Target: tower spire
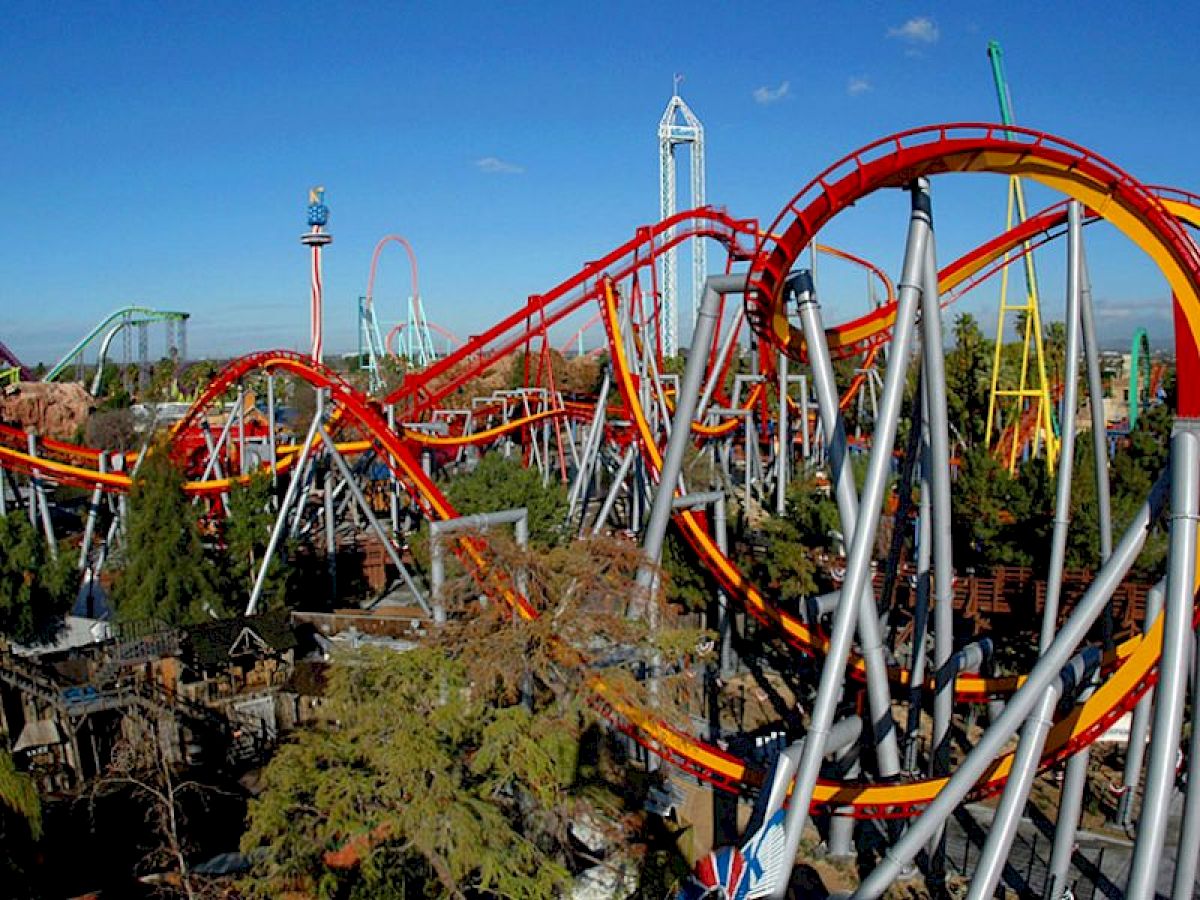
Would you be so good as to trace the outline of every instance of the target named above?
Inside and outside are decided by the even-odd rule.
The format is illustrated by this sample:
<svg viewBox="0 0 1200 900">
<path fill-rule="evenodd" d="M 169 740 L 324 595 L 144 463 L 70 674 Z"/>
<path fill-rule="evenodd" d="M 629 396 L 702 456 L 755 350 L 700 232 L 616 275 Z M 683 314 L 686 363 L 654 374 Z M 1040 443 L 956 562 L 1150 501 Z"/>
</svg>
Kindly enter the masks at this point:
<svg viewBox="0 0 1200 900">
<path fill-rule="evenodd" d="M 703 126 L 678 92 L 683 76 L 677 72 L 674 77 L 674 92 L 660 121 L 658 132 L 660 171 L 660 220 L 668 219 L 677 212 L 676 167 L 676 147 L 686 145 L 689 149 L 690 186 L 689 209 L 705 205 L 705 163 Z M 679 327 L 676 248 L 672 248 L 662 256 L 660 281 L 662 296 L 660 324 L 663 353 L 668 356 L 675 355 L 679 348 Z M 707 272 L 705 245 L 701 239 L 692 244 L 693 278 L 691 305 L 694 320 Z M 673 227 L 664 238 L 669 241 L 674 235 Z"/>
</svg>

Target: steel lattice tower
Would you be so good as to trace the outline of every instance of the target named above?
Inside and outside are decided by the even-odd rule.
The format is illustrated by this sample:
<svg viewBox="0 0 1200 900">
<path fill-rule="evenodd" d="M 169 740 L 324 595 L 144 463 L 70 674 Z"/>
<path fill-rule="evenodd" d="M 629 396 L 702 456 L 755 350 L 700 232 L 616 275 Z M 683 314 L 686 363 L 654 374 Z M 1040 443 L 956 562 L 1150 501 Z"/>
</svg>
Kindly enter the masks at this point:
<svg viewBox="0 0 1200 900">
<path fill-rule="evenodd" d="M 659 123 L 660 199 L 660 219 L 666 219 L 677 213 L 676 164 L 675 152 L 678 145 L 688 145 L 690 149 L 690 209 L 705 205 L 705 174 L 704 130 L 701 123 L 678 93 L 680 78 L 675 79 L 674 92 Z M 676 260 L 677 249 L 673 248 L 662 256 L 660 287 L 662 298 L 661 314 L 662 352 L 668 356 L 676 355 L 679 348 L 678 281 Z M 692 244 L 693 275 L 691 303 L 693 322 L 707 272 L 705 246 L 701 239 Z M 673 228 L 665 237 L 669 241 L 674 235 Z"/>
</svg>

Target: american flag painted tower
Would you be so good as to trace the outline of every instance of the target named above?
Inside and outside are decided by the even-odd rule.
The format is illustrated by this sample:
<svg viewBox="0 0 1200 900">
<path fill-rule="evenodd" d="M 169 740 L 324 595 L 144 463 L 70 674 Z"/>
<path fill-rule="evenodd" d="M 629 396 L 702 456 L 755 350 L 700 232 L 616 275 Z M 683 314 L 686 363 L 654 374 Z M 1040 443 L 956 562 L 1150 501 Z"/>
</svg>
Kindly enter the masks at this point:
<svg viewBox="0 0 1200 900">
<path fill-rule="evenodd" d="M 332 241 L 332 236 L 323 230 L 329 219 L 329 211 L 324 202 L 324 187 L 314 187 L 309 192 L 309 204 L 307 208 L 307 222 L 311 230 L 301 237 L 301 243 L 311 248 L 311 299 L 310 304 L 311 326 L 311 355 L 314 362 L 318 363 L 322 362 L 323 338 L 323 292 L 321 258 L 321 250 Z"/>
</svg>

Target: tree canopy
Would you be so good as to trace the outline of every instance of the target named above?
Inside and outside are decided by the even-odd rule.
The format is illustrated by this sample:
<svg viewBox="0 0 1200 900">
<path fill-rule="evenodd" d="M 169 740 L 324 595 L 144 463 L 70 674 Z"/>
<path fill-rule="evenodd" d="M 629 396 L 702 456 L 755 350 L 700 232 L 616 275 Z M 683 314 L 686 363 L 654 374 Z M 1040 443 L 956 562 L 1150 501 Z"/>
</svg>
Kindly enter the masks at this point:
<svg viewBox="0 0 1200 900">
<path fill-rule="evenodd" d="M 58 630 L 74 599 L 77 584 L 72 558 L 66 553 L 59 553 L 57 560 L 51 556 L 43 537 L 28 520 L 23 511 L 18 510 L 0 518 L 0 634 L 19 643 L 32 643 L 50 640 Z"/>
<path fill-rule="evenodd" d="M 128 531 L 124 546 L 124 565 L 114 584 L 113 593 L 117 615 L 124 620 L 156 619 L 170 625 L 196 623 L 226 612 L 226 603 L 217 588 L 216 572 L 201 543 L 197 515 L 183 492 L 183 476 L 173 464 L 165 447 L 157 447 L 147 454 L 136 478 L 129 498 Z"/>
<path fill-rule="evenodd" d="M 644 687 L 633 675 L 656 651 L 672 672 L 697 645 L 697 632 L 668 628 L 652 635 L 641 622 L 627 617 L 639 555 L 625 543 L 599 538 L 536 554 L 521 553 L 499 537 L 491 539 L 492 572 L 513 579 L 520 570 L 531 602 L 543 612 L 535 621 L 513 620 L 507 606 L 491 602 L 480 608 L 477 585 L 467 577 L 454 584 L 451 623 L 422 646 L 404 653 L 370 650 L 348 655 L 333 667 L 320 723 L 283 747 L 265 771 L 265 791 L 251 805 L 243 850 L 266 849 L 245 888 L 252 897 L 273 897 L 288 889 L 322 896 L 462 896 L 482 894 L 529 899 L 561 896 L 573 867 L 584 864 L 571 826 L 584 823 L 623 842 L 631 836 L 641 799 L 620 766 L 618 747 L 598 727 L 599 715 L 588 702 L 593 679 L 603 670 L 608 699 L 644 710 Z M 670 715 L 672 686 L 687 681 L 677 675 L 667 678 L 656 714 Z"/>
</svg>

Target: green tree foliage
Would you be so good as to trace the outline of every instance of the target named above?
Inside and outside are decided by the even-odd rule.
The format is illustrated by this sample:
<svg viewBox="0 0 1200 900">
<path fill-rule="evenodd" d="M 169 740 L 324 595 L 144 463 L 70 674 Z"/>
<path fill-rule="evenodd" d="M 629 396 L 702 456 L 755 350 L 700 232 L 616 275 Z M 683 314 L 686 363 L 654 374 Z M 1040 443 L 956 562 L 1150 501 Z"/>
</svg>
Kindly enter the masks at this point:
<svg viewBox="0 0 1200 900">
<path fill-rule="evenodd" d="M 43 537 L 30 523 L 21 510 L 0 518 L 0 634 L 19 643 L 34 643 L 53 639 L 75 597 L 76 579 L 71 557 L 63 551 L 55 561 L 50 555 Z"/>
<path fill-rule="evenodd" d="M 545 548 L 558 545 L 565 537 L 564 522 L 567 509 L 567 490 L 560 482 L 552 478 L 549 485 L 543 485 L 541 474 L 534 468 L 524 468 L 516 458 L 506 459 L 500 452 L 484 453 L 473 471 L 445 480 L 441 485 L 457 511 L 463 515 L 512 508 L 524 507 L 528 510 L 530 539 L 532 546 Z"/>
<path fill-rule="evenodd" d="M 225 553 L 224 570 L 226 593 L 229 598 L 248 597 L 253 588 L 275 519 L 270 503 L 272 491 L 270 475 L 264 471 L 253 474 L 247 482 L 235 485 L 230 491 L 228 516 L 224 524 Z M 268 610 L 286 608 L 293 572 L 288 562 L 277 552 L 268 567 L 259 609 Z"/>
<path fill-rule="evenodd" d="M 156 619 L 172 625 L 200 622 L 226 611 L 226 604 L 217 589 L 216 573 L 202 546 L 195 511 L 183 493 L 183 476 L 173 464 L 166 449 L 160 445 L 147 455 L 136 479 L 129 500 L 128 533 L 124 549 L 124 566 L 114 584 L 113 594 L 117 615 L 124 620 Z"/>
<path fill-rule="evenodd" d="M 16 769 L 10 755 L 0 749 L 0 883 L 3 887 L 3 896 L 15 900 L 31 900 L 44 895 L 35 886 L 31 871 L 37 853 L 36 844 L 42 834 L 41 805 L 34 781 Z"/>
<path fill-rule="evenodd" d="M 1158 405 L 1149 408 L 1140 418 L 1129 439 L 1111 458 L 1109 470 L 1114 542 L 1133 519 L 1160 473 L 1168 465 L 1170 436 L 1173 418 L 1168 406 Z M 1080 434 L 1077 442 L 1072 486 L 1071 523 L 1068 540 L 1067 568 L 1094 569 L 1099 565 L 1099 521 L 1091 431 Z M 1159 526 L 1152 531 L 1134 567 L 1136 577 L 1154 578 L 1161 574 L 1167 547 L 1167 533 Z"/>
<path fill-rule="evenodd" d="M 809 474 L 801 472 L 787 485 L 787 511 L 783 517 L 773 517 L 764 521 L 759 532 L 766 550 L 743 558 L 752 579 L 758 583 L 772 585 L 784 602 L 793 602 L 816 593 L 819 589 L 817 556 L 834 550 L 837 531 L 840 527 L 836 504 Z"/>
<path fill-rule="evenodd" d="M 945 369 L 949 420 L 959 436 L 972 447 L 984 443 L 993 351 L 994 344 L 985 338 L 976 319 L 970 313 L 963 313 L 956 318 L 953 329 L 956 347 L 945 354 Z"/>
<path fill-rule="evenodd" d="M 30 778 L 17 770 L 11 756 L 7 753 L 0 750 L 0 805 L 15 813 L 25 821 L 32 836 L 36 839 L 41 834 L 41 807 L 36 788 Z"/>
<path fill-rule="evenodd" d="M 993 565 L 1038 566 L 1047 560 L 1051 524 L 1052 486 L 1046 475 L 1043 460 L 1030 460 L 1012 478 L 984 445 L 978 445 L 962 453 L 954 487 L 955 499 L 952 513 L 954 561 L 956 568 L 975 568 L 982 571 Z"/>
<path fill-rule="evenodd" d="M 495 603 L 479 608 L 477 584 L 467 577 L 451 585 L 451 623 L 419 648 L 400 654 L 371 649 L 340 659 L 333 669 L 321 721 L 281 749 L 265 772 L 265 791 L 251 803 L 243 850 L 266 850 L 244 888 L 251 897 L 274 897 L 293 889 L 322 897 L 489 896 L 536 899 L 562 896 L 574 856 L 569 826 L 585 820 L 624 848 L 632 813 L 642 800 L 597 727 L 597 715 L 587 703 L 590 680 L 601 671 L 613 700 L 644 709 L 644 695 L 628 668 L 659 650 L 667 664 L 678 664 L 697 643 L 696 632 L 665 630 L 654 637 L 627 616 L 639 554 L 626 543 L 598 538 L 538 553 L 524 553 L 493 537 L 492 573 L 524 574 L 530 600 L 543 614 L 533 621 L 513 620 L 506 605 Z M 688 681 L 677 676 L 664 682 L 662 704 L 669 713 L 674 684 Z M 591 667 L 588 657 L 606 663 L 602 671 Z M 627 654 L 627 666 L 614 664 L 617 654 Z"/>
</svg>

